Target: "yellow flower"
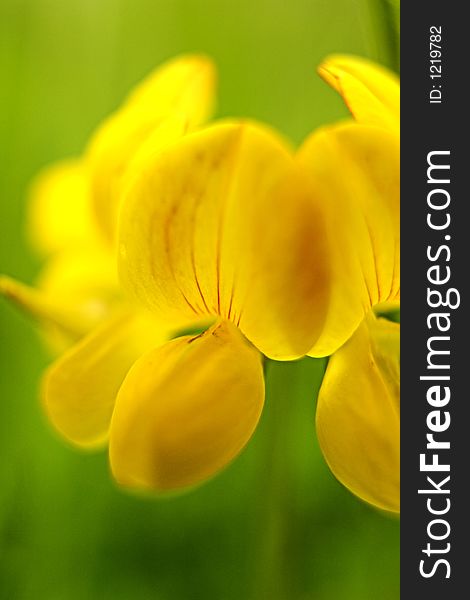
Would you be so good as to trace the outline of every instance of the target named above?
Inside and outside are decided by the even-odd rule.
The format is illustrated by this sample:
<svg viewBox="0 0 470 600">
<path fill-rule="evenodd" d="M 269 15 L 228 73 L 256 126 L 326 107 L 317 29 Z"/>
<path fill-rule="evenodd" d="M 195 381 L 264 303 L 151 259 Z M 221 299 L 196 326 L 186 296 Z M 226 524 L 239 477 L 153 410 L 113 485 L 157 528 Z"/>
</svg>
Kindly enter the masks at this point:
<svg viewBox="0 0 470 600">
<path fill-rule="evenodd" d="M 374 311 L 380 315 L 388 306 L 398 306 L 400 280 L 399 269 L 399 83 L 393 75 L 365 60 L 346 56 L 332 56 L 321 65 L 319 72 L 342 95 L 356 122 L 328 127 L 314 133 L 299 151 L 299 160 L 307 167 L 319 192 L 331 199 L 325 209 L 333 273 L 330 306 L 323 333 L 309 353 L 313 356 L 334 355 L 330 358 L 318 400 L 316 420 L 318 437 L 325 458 L 336 477 L 359 497 L 385 510 L 399 512 L 399 325 L 374 316 Z"/>
<path fill-rule="evenodd" d="M 322 214 L 302 171 L 286 144 L 269 129 L 253 123 L 223 122 L 188 136 L 155 157 L 150 150 L 135 167 L 123 204 L 119 240 L 119 263 L 121 279 L 126 289 L 161 321 L 176 328 L 194 319 L 216 318 L 214 325 L 201 335 L 181 337 L 151 351 L 135 363 L 118 392 L 110 427 L 110 460 L 114 477 L 123 485 L 163 491 L 195 485 L 217 472 L 239 453 L 254 432 L 264 401 L 262 355 L 282 360 L 304 356 L 320 332 L 328 302 L 329 276 Z"/>
<path fill-rule="evenodd" d="M 82 160 L 55 168 L 39 182 L 33 211 L 37 244 L 47 254 L 64 265 L 48 277 L 56 294 L 45 295 L 4 278 L 2 290 L 49 324 L 57 324 L 73 337 L 67 340 L 69 347 L 47 370 L 41 390 L 45 409 L 55 427 L 72 443 L 86 448 L 101 444 L 110 437 L 111 466 L 118 482 L 135 487 L 165 490 L 193 485 L 214 474 L 241 450 L 256 427 L 265 397 L 261 354 L 285 360 L 305 355 L 322 328 L 328 300 L 328 261 L 322 214 L 306 179 L 286 143 L 265 127 L 247 123 L 224 123 L 190 134 L 208 110 L 200 108 L 210 104 L 210 79 L 189 77 L 192 98 L 184 99 L 162 86 L 154 96 L 155 80 L 141 87 L 128 103 L 97 132 Z M 127 197 L 121 220 L 119 258 L 124 286 L 150 310 L 140 309 L 122 298 L 118 287 L 110 308 L 95 327 L 79 318 L 83 305 L 74 298 L 92 299 L 77 290 L 88 289 L 88 276 L 94 267 L 90 255 L 113 257 L 116 226 L 123 196 Z M 201 322 L 214 324 L 203 334 L 182 337 L 161 345 L 173 332 Z M 69 252 L 84 248 L 90 254 L 70 269 Z M 66 196 L 74 201 L 68 212 L 54 205 Z M 177 111 L 166 118 L 155 98 Z M 166 85 L 182 81 L 179 75 L 162 79 Z"/>
</svg>

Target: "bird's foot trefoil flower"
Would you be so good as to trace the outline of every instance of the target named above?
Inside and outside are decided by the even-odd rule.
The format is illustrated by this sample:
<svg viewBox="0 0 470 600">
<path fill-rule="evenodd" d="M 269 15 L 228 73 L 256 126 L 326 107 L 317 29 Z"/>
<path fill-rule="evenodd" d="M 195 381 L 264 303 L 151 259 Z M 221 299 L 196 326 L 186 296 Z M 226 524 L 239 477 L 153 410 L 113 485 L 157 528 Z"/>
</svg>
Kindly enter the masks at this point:
<svg viewBox="0 0 470 600">
<path fill-rule="evenodd" d="M 355 120 L 314 132 L 296 153 L 272 130 L 256 123 L 235 120 L 204 126 L 213 104 L 214 68 L 206 58 L 187 56 L 169 63 L 144 82 L 94 134 L 82 158 L 55 166 L 36 183 L 31 211 L 35 244 L 47 258 L 37 291 L 5 278 L 0 281 L 0 290 L 34 315 L 62 353 L 48 369 L 42 383 L 42 402 L 52 423 L 63 436 L 80 448 L 108 444 L 112 473 L 120 485 L 162 492 L 198 485 L 222 469 L 243 449 L 256 428 L 264 403 L 263 356 L 278 360 L 331 355 L 317 405 L 317 429 L 324 456 L 338 479 L 362 499 L 387 510 L 398 511 L 398 354 L 399 326 L 373 316 L 380 304 L 399 300 L 399 179 L 398 84 L 389 74 L 358 58 L 334 57 L 323 64 L 319 72 L 344 98 Z M 202 330 L 199 334 L 179 335 L 190 327 Z M 63 197 L 71 198 L 68 210 L 64 210 Z"/>
<path fill-rule="evenodd" d="M 118 241 L 120 279 L 129 293 L 159 320 L 176 329 L 191 320 L 215 318 L 217 322 L 201 336 L 178 338 L 148 352 L 137 361 L 120 387 L 110 424 L 110 457 L 112 470 L 117 480 L 127 486 L 163 491 L 195 485 L 215 474 L 240 452 L 252 434 L 260 416 L 264 398 L 262 355 L 284 360 L 300 357 L 312 346 L 324 323 L 329 287 L 323 217 L 303 170 L 283 141 L 271 130 L 250 122 L 229 122 L 217 124 L 192 134 L 155 156 L 151 151 L 136 164 L 123 203 Z"/>
</svg>

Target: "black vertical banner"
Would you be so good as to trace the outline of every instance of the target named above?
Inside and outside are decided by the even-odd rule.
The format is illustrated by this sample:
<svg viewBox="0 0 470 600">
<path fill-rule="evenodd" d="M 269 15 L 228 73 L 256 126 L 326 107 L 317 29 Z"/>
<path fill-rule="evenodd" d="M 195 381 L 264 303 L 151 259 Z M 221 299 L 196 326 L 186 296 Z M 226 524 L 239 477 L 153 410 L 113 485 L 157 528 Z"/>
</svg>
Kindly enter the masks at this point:
<svg viewBox="0 0 470 600">
<path fill-rule="evenodd" d="M 470 33 L 464 13 L 465 3 L 430 0 L 423 3 L 403 2 L 401 9 L 401 166 L 402 282 L 401 425 L 402 495 L 401 574 L 401 599 L 444 598 L 450 600 L 470 597 L 470 551 L 469 547 L 470 481 L 470 355 L 469 300 L 470 258 L 470 183 L 470 152 L 467 142 L 469 132 L 468 61 L 464 49 Z"/>
</svg>

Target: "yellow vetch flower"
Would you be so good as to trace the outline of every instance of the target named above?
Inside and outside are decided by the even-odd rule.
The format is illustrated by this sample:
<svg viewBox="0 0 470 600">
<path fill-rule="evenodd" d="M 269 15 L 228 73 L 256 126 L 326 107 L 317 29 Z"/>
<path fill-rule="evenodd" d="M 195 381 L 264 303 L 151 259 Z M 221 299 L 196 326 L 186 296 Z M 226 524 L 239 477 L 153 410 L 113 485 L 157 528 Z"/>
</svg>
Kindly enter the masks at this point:
<svg viewBox="0 0 470 600">
<path fill-rule="evenodd" d="M 42 385 L 45 408 L 56 428 L 73 443 L 85 447 L 102 444 L 111 429 L 110 460 L 116 478 L 123 484 L 160 490 L 179 488 L 197 483 L 215 473 L 241 450 L 256 426 L 265 397 L 261 353 L 284 360 L 304 355 L 320 333 L 329 294 L 328 265 L 322 216 L 308 183 L 288 146 L 271 131 L 255 124 L 225 123 L 178 139 L 203 117 L 181 119 L 180 110 L 188 102 L 198 116 L 203 114 L 194 101 L 176 102 L 178 113 L 165 121 L 160 110 L 139 110 L 136 104 L 145 85 L 118 114 L 104 125 L 93 140 L 82 163 L 92 171 L 82 189 L 91 189 L 93 213 L 98 217 L 98 232 L 112 255 L 115 222 L 122 196 L 127 196 L 119 248 L 121 269 L 126 286 L 150 308 L 151 316 L 120 301 L 110 315 L 83 337 L 81 326 L 75 343 L 47 370 Z M 201 336 L 187 336 L 161 345 L 171 331 L 202 320 L 216 323 Z M 54 251 L 62 259 L 71 248 L 46 231 L 41 238 L 45 251 Z M 36 294 L 4 280 L 3 289 L 31 306 Z M 38 302 L 41 317 L 55 320 L 58 312 L 54 303 Z M 67 268 L 56 268 L 61 275 L 47 278 L 63 296 Z M 71 276 L 71 286 L 82 285 L 87 276 Z M 147 131 L 139 120 L 142 114 L 154 129 Z M 170 108 L 175 106 L 174 93 L 168 94 Z M 66 309 L 71 311 L 72 297 L 68 296 Z M 51 189 L 46 202 L 54 204 Z M 55 178 L 56 184 L 65 185 L 64 179 Z"/>
<path fill-rule="evenodd" d="M 150 151 L 136 167 L 122 209 L 119 242 L 119 261 L 122 284 L 160 319 L 176 327 L 192 318 L 215 317 L 218 321 L 202 335 L 174 340 L 140 358 L 128 374 L 117 396 L 110 429 L 110 461 L 115 478 L 123 485 L 160 490 L 174 489 L 196 484 L 218 471 L 244 447 L 256 427 L 265 398 L 261 354 L 278 359 L 293 359 L 305 354 L 321 331 L 329 296 L 328 258 L 321 207 L 289 148 L 271 130 L 252 123 L 227 122 L 213 126 L 185 138 L 155 158 Z"/>
<path fill-rule="evenodd" d="M 117 481 L 126 486 L 163 491 L 195 485 L 216 473 L 241 451 L 255 429 L 265 400 L 261 353 L 283 360 L 305 355 L 322 329 L 329 295 L 328 257 L 321 211 L 303 171 L 284 142 L 270 130 L 256 124 L 231 122 L 218 124 L 187 136 L 156 154 L 148 144 L 126 178 L 119 239 L 119 264 L 124 287 L 146 307 L 167 332 L 204 319 L 216 322 L 201 335 L 178 338 L 162 345 L 158 330 L 136 338 L 141 343 L 154 343 L 149 352 L 133 343 L 135 328 L 106 327 L 85 339 L 50 368 L 44 380 L 44 396 L 48 414 L 66 436 L 83 445 L 103 440 L 109 427 L 111 468 Z M 141 354 L 122 382 L 129 359 Z"/>
<path fill-rule="evenodd" d="M 318 397 L 316 421 L 320 445 L 327 462 L 338 479 L 359 497 L 385 510 L 399 512 L 399 325 L 374 317 L 373 309 L 379 313 L 384 303 L 397 304 L 399 297 L 400 278 L 399 203 L 399 83 L 393 75 L 365 60 L 346 56 L 332 56 L 319 68 L 320 73 L 344 98 L 357 122 L 323 128 L 309 138 L 299 152 L 299 160 L 306 166 L 319 189 L 330 192 L 330 201 L 325 208 L 331 246 L 331 259 L 334 272 L 330 306 L 323 333 L 309 354 L 315 356 L 332 354 Z"/>
<path fill-rule="evenodd" d="M 336 368 L 353 332 L 352 344 L 363 327 L 358 327 L 373 305 L 398 297 L 397 190 L 397 137 L 387 118 L 379 125 L 373 121 L 322 130 L 310 138 L 296 156 L 274 132 L 254 123 L 227 122 L 189 133 L 205 116 L 211 95 L 206 91 L 211 72 L 196 61 L 196 76 L 189 76 L 185 64 L 170 76 L 148 82 L 95 134 L 84 159 L 89 197 L 101 240 L 113 257 L 116 226 L 119 219 L 118 260 L 123 286 L 145 311 L 119 299 L 97 329 L 81 324 L 77 342 L 50 367 L 43 380 L 43 397 L 48 416 L 65 437 L 79 446 L 95 446 L 109 439 L 111 468 L 119 483 L 133 487 L 163 491 L 195 485 L 218 471 L 242 450 L 256 427 L 264 401 L 262 354 L 277 360 L 291 360 L 307 354 L 327 355 L 342 347 L 330 361 L 319 406 L 329 394 L 337 400 L 344 369 Z M 7 280 L 0 286 L 55 322 L 60 311 L 54 303 L 28 300 L 28 292 Z M 87 277 L 80 274 L 80 259 L 68 284 L 64 286 L 67 258 L 47 280 L 62 293 L 77 284 L 87 289 Z M 372 480 L 361 473 L 355 479 L 339 473 L 341 480 L 357 494 L 374 503 L 374 492 L 367 495 Z M 379 348 L 381 336 L 355 344 L 359 352 L 370 352 L 380 371 L 390 362 Z M 162 343 L 174 332 L 194 322 L 216 321 L 206 332 Z M 335 458 L 342 467 L 345 456 L 332 444 L 326 459 L 336 473 Z M 42 235 L 43 247 L 65 247 L 52 236 Z M 189 96 L 165 89 L 175 84 L 188 83 Z M 57 322 L 76 325 L 73 311 Z M 358 452 L 353 463 L 354 476 L 365 455 Z M 69 293 L 65 308 L 73 309 L 73 295 Z M 155 98 L 162 98 L 163 109 L 155 108 Z"/>
</svg>

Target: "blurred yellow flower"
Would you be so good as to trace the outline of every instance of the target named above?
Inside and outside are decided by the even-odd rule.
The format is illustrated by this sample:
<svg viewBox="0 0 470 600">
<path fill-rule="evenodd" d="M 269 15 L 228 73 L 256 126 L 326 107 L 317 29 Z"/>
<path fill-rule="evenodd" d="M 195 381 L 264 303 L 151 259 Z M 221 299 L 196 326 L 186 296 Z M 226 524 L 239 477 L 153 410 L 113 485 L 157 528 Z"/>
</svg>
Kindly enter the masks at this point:
<svg viewBox="0 0 470 600">
<path fill-rule="evenodd" d="M 28 216 L 29 235 L 34 247 L 46 260 L 38 278 L 37 289 L 32 289 L 6 276 L 0 277 L 0 292 L 31 314 L 39 323 L 49 345 L 56 355 L 68 350 L 50 367 L 50 371 L 67 380 L 67 401 L 83 412 L 96 401 L 84 388 L 75 387 L 75 378 L 85 371 L 92 382 L 96 357 L 92 350 L 103 337 L 125 335 L 132 338 L 128 345 L 122 348 L 118 364 L 114 364 L 113 389 L 103 377 L 101 393 L 111 410 L 118 387 L 135 358 L 155 343 L 169 337 L 169 331 L 160 325 L 156 326 L 152 317 L 130 306 L 118 283 L 116 264 L 115 233 L 122 190 L 121 181 L 141 148 L 150 142 L 155 152 L 195 127 L 209 115 L 214 103 L 215 70 L 211 61 L 206 57 L 189 55 L 176 58 L 157 69 L 136 88 L 123 105 L 96 131 L 85 153 L 81 158 L 62 161 L 44 170 L 33 183 Z M 68 435 L 71 441 L 81 445 L 99 444 L 106 438 L 107 428 L 96 427 L 91 434 L 78 417 Z M 45 405 L 54 424 L 62 431 L 61 398 L 51 395 L 50 402 L 58 401 L 58 417 Z M 105 351 L 99 346 L 100 360 Z M 78 374 L 73 370 L 79 364 Z"/>
<path fill-rule="evenodd" d="M 398 306 L 400 285 L 399 194 L 399 84 L 394 75 L 363 59 L 345 56 L 332 56 L 321 65 L 319 72 L 343 97 L 356 122 L 327 127 L 314 133 L 300 150 L 299 159 L 308 169 L 318 189 L 331 199 L 325 208 L 330 240 L 330 253 L 334 275 L 328 315 L 323 333 L 309 353 L 313 356 L 331 355 L 319 395 L 316 419 L 318 437 L 325 458 L 336 477 L 359 497 L 385 510 L 399 512 L 399 325 L 374 316 L 390 306 Z"/>
<path fill-rule="evenodd" d="M 36 178 L 31 188 L 28 210 L 28 233 L 33 247 L 44 260 L 34 290 L 11 279 L 1 277 L 0 290 L 36 318 L 50 349 L 56 354 L 69 347 L 109 315 L 114 305 L 118 303 L 119 294 L 113 250 L 102 239 L 91 208 L 89 185 L 83 160 L 72 159 L 59 162 L 43 170 Z"/>
</svg>

